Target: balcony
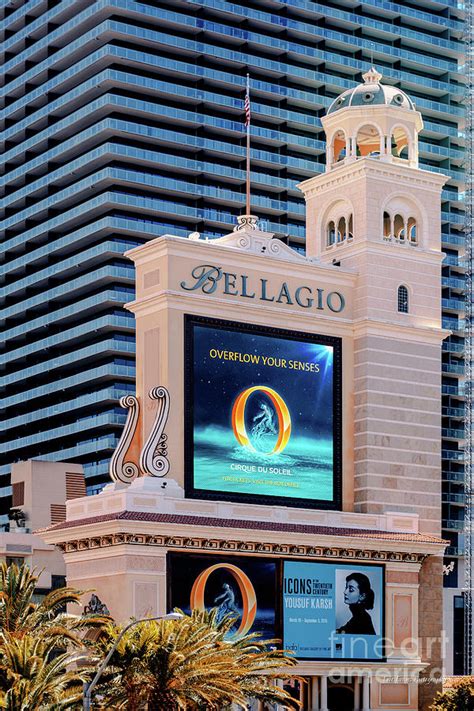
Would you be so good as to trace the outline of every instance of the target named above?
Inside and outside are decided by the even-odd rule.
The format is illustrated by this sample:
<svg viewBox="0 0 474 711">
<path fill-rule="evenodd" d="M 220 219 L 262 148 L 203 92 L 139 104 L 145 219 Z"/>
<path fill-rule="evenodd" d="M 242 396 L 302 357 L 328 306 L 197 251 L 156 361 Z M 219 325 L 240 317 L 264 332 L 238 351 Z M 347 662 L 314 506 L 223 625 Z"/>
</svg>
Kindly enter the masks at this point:
<svg viewBox="0 0 474 711">
<path fill-rule="evenodd" d="M 463 407 L 442 407 L 442 414 L 444 417 L 457 418 L 463 419 L 465 415 L 465 411 Z"/>
<path fill-rule="evenodd" d="M 442 371 L 447 373 L 456 374 L 462 376 L 464 375 L 464 365 L 457 362 L 454 363 L 450 362 L 446 363 L 442 363 Z"/>
<path fill-rule="evenodd" d="M 442 394 L 456 396 L 460 397 L 464 397 L 465 393 L 464 383 L 460 383 L 456 385 L 448 385 L 442 384 Z"/>
<path fill-rule="evenodd" d="M 463 440 L 465 437 L 465 432 L 464 428 L 458 429 L 460 428 L 442 428 L 442 435 L 443 439 L 448 439 Z"/>
<path fill-rule="evenodd" d="M 442 298 L 442 308 L 445 310 L 450 310 L 455 311 L 464 312 L 466 305 L 465 301 L 457 299 L 451 298 Z"/>
<path fill-rule="evenodd" d="M 452 503 L 465 505 L 466 501 L 466 497 L 465 493 L 442 493 L 442 499 L 443 503 Z"/>
<path fill-rule="evenodd" d="M 445 552 L 445 556 L 454 557 L 461 557 L 465 555 L 465 549 L 461 547 L 452 546 L 448 546 Z"/>
<path fill-rule="evenodd" d="M 442 528 L 445 529 L 455 530 L 459 531 L 463 531 L 464 529 L 464 520 L 443 519 L 442 522 Z"/>
<path fill-rule="evenodd" d="M 447 471 L 442 471 L 442 481 L 450 481 L 454 482 L 463 483 L 465 479 L 465 475 L 463 471 L 457 471 L 453 472 Z"/>
<path fill-rule="evenodd" d="M 459 289 L 465 291 L 466 283 L 464 279 L 460 279 L 456 277 L 448 277 L 442 276 L 442 286 L 453 289 Z"/>
<path fill-rule="evenodd" d="M 463 343 L 454 343 L 448 340 L 444 340 L 442 344 L 442 350 L 446 352 L 458 353 L 462 354 L 464 351 L 465 347 Z"/>
<path fill-rule="evenodd" d="M 442 454 L 441 452 L 442 459 L 448 460 L 452 460 L 460 462 L 464 462 L 465 456 L 464 451 L 442 449 Z"/>
</svg>

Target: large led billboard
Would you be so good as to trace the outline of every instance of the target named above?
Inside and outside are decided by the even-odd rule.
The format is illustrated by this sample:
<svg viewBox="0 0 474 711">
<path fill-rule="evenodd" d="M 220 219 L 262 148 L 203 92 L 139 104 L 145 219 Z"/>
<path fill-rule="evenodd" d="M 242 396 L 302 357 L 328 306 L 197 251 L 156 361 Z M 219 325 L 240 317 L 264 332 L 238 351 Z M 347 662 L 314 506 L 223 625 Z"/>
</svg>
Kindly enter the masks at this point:
<svg viewBox="0 0 474 711">
<path fill-rule="evenodd" d="M 341 458 L 341 339 L 187 316 L 185 324 L 186 456 L 186 489 L 189 496 L 323 508 L 338 508 L 340 504 Z"/>
<path fill-rule="evenodd" d="M 217 608 L 219 617 L 228 614 L 235 615 L 236 619 L 234 629 L 236 634 L 241 635 L 251 632 L 259 632 L 263 639 L 273 639 L 276 634 L 277 567 L 278 561 L 259 557 L 229 556 L 170 553 L 168 557 L 168 609 L 177 607 L 189 614 L 192 609 L 208 609 Z"/>
<path fill-rule="evenodd" d="M 283 594 L 282 605 L 283 627 L 283 647 L 292 650 L 298 659 L 342 659 L 384 661 L 384 577 L 383 566 L 370 565 L 285 561 L 283 572 Z"/>
</svg>

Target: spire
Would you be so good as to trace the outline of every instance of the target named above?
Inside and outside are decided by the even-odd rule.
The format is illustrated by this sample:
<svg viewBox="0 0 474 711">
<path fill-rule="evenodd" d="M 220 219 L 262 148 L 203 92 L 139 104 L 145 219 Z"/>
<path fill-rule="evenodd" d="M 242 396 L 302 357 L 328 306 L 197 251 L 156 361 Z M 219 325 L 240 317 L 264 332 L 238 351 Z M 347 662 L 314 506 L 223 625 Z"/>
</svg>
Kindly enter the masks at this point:
<svg viewBox="0 0 474 711">
<path fill-rule="evenodd" d="M 363 80 L 367 84 L 379 83 L 382 78 L 382 74 L 376 70 L 376 68 L 372 65 L 371 69 L 362 75 Z"/>
</svg>

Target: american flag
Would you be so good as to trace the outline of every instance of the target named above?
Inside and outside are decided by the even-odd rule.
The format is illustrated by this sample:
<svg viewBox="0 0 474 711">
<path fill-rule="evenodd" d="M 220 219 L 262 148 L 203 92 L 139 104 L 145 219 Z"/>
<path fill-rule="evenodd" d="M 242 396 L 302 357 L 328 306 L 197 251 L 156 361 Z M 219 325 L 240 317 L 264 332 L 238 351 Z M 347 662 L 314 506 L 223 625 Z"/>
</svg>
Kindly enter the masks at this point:
<svg viewBox="0 0 474 711">
<path fill-rule="evenodd" d="M 247 82 L 245 99 L 244 103 L 245 115 L 245 126 L 247 129 L 250 125 L 251 113 L 250 107 L 249 82 L 249 75 L 247 75 Z"/>
</svg>

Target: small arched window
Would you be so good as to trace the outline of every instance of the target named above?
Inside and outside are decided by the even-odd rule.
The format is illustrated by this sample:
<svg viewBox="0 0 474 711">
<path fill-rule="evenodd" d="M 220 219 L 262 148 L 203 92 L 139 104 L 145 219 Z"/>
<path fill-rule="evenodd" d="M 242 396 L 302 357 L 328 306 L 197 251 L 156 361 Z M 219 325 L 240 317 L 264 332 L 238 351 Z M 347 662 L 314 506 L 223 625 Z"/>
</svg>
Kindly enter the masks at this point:
<svg viewBox="0 0 474 711">
<path fill-rule="evenodd" d="M 407 134 L 405 130 L 400 127 L 394 128 L 391 138 L 391 151 L 392 155 L 404 159 L 408 159 L 409 155 L 409 139 Z"/>
<path fill-rule="evenodd" d="M 334 221 L 330 221 L 328 224 L 327 229 L 327 246 L 331 246 L 335 243 L 336 235 L 335 229 L 335 225 Z"/>
<path fill-rule="evenodd" d="M 411 217 L 408 220 L 407 226 L 408 232 L 408 241 L 412 244 L 417 244 L 417 235 L 416 222 L 415 218 Z"/>
<path fill-rule="evenodd" d="M 405 223 L 403 218 L 400 214 L 396 214 L 394 220 L 394 234 L 396 239 L 402 242 L 405 240 Z"/>
<path fill-rule="evenodd" d="M 336 245 L 342 245 L 353 240 L 354 236 L 353 230 L 354 228 L 354 222 L 352 213 L 348 213 L 345 215 L 339 215 L 334 211 L 332 214 L 332 219 L 329 219 L 325 227 L 325 231 L 323 234 L 326 250 Z"/>
<path fill-rule="evenodd" d="M 344 131 L 340 130 L 335 134 L 333 141 L 333 162 L 336 163 L 342 160 L 346 157 L 346 139 Z"/>
<path fill-rule="evenodd" d="M 359 129 L 356 138 L 357 156 L 363 157 L 370 156 L 374 156 L 378 157 L 380 154 L 380 135 L 377 128 L 371 125 L 365 125 Z M 369 103 L 374 97 L 374 93 L 368 92 L 363 96 L 363 100 Z"/>
<path fill-rule="evenodd" d="M 383 235 L 384 239 L 389 240 L 391 237 L 391 221 L 390 216 L 388 212 L 384 211 L 383 214 Z"/>
<path fill-rule="evenodd" d="M 407 286 L 401 285 L 398 287 L 397 300 L 397 304 L 398 312 L 403 313 L 409 313 L 409 298 Z"/>
<path fill-rule="evenodd" d="M 337 241 L 340 242 L 344 241 L 346 238 L 346 221 L 345 217 L 341 217 L 338 222 L 337 235 Z"/>
</svg>

